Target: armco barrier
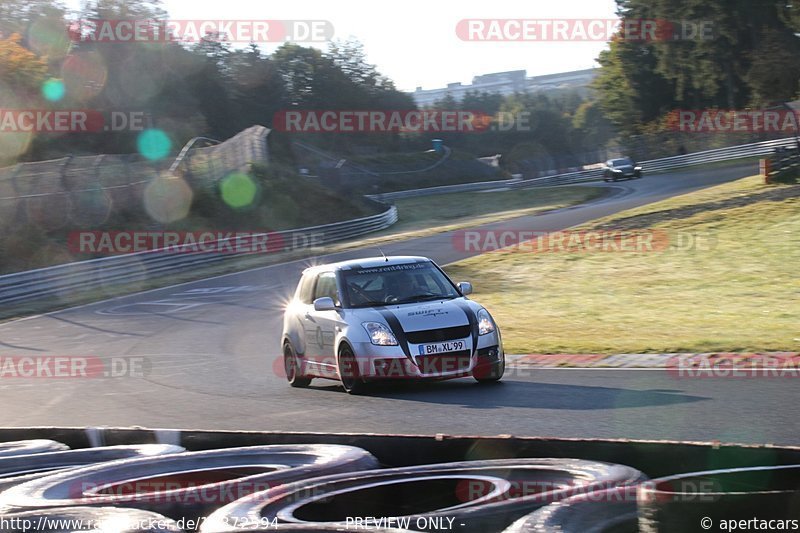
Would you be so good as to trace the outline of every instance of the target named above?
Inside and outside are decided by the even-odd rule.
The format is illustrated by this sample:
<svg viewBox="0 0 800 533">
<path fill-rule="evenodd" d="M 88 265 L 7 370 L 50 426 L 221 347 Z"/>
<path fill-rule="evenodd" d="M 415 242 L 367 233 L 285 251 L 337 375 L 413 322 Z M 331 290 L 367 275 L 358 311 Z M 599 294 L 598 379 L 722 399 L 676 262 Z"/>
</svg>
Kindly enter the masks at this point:
<svg viewBox="0 0 800 533">
<path fill-rule="evenodd" d="M 455 193 L 477 191 L 484 191 L 494 189 L 501 189 L 511 187 L 517 184 L 524 183 L 521 179 L 516 178 L 508 180 L 500 180 L 449 185 L 392 192 L 373 195 L 367 195 L 367 197 L 378 201 L 389 201 L 402 198 L 418 197 L 432 195 Z"/>
<path fill-rule="evenodd" d="M 370 196 L 371 198 L 388 201 L 400 198 L 463 192 L 482 191 L 500 188 L 519 189 L 547 186 L 553 186 L 598 181 L 603 179 L 603 171 L 599 169 L 593 169 L 523 180 L 510 180 L 473 183 L 402 191 Z M 771 154 L 777 149 L 795 146 L 796 141 L 794 137 L 730 147 L 640 162 L 645 174 L 662 172 L 687 167 L 761 156 Z"/>
<path fill-rule="evenodd" d="M 186 251 L 171 251 L 156 250 L 95 259 L 0 276 L 0 302 L 5 304 L 61 295 L 68 295 L 74 291 L 108 287 L 117 284 L 141 281 L 154 274 L 175 273 L 241 256 L 244 253 L 210 253 L 198 250 Z M 393 206 L 387 206 L 382 213 L 357 219 L 324 225 L 271 233 L 268 238 L 280 237 L 283 243 L 292 243 L 281 249 L 290 252 L 298 238 L 312 234 L 316 236 L 315 244 L 324 245 L 386 228 L 397 222 L 397 209 Z"/>
<path fill-rule="evenodd" d="M 794 138 L 788 138 L 710 150 L 695 153 L 639 162 L 645 173 L 658 173 L 685 167 L 722 162 L 761 156 L 773 153 L 776 149 L 793 146 L 796 142 Z M 597 181 L 603 178 L 603 171 L 598 169 L 584 171 L 544 177 L 528 180 L 511 187 L 514 188 L 522 188 L 539 186 L 568 184 L 592 181 Z"/>
</svg>

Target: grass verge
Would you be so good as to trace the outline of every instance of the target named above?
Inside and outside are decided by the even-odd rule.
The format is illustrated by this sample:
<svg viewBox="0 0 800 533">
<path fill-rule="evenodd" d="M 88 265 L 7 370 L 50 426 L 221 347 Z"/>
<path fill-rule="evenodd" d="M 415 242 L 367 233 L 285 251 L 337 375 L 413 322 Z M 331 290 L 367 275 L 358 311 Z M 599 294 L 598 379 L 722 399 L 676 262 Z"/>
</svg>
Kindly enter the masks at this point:
<svg viewBox="0 0 800 533">
<path fill-rule="evenodd" d="M 662 230 L 669 236 L 671 246 L 662 252 L 526 253 L 520 250 L 498 251 L 450 265 L 446 269 L 453 278 L 478 280 L 475 297 L 492 311 L 502 330 L 508 353 L 618 353 L 799 350 L 800 346 L 800 277 L 800 185 L 766 186 L 760 177 L 751 177 L 620 213 L 585 225 L 580 229 Z M 674 246 L 682 238 L 682 246 Z"/>
<path fill-rule="evenodd" d="M 553 187 L 516 190 L 458 193 L 399 199 L 395 203 L 398 209 L 399 220 L 389 231 L 394 235 L 425 230 L 432 227 L 434 233 L 442 231 L 442 228 L 455 229 L 474 226 L 511 218 L 528 215 L 587 202 L 605 194 L 605 189 L 591 186 L 576 186 L 574 187 Z"/>
</svg>

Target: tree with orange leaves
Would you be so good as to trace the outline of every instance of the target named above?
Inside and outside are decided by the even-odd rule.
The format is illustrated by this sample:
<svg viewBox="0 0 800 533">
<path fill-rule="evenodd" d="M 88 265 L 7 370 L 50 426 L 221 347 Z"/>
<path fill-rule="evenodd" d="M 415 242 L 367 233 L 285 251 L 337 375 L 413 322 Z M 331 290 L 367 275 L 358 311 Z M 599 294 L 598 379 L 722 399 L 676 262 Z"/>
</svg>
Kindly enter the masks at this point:
<svg viewBox="0 0 800 533">
<path fill-rule="evenodd" d="M 42 58 L 21 45 L 22 38 L 19 34 L 15 33 L 6 38 L 0 40 L 0 83 L 6 84 L 15 91 L 37 91 L 47 76 L 48 68 L 46 58 Z"/>
</svg>

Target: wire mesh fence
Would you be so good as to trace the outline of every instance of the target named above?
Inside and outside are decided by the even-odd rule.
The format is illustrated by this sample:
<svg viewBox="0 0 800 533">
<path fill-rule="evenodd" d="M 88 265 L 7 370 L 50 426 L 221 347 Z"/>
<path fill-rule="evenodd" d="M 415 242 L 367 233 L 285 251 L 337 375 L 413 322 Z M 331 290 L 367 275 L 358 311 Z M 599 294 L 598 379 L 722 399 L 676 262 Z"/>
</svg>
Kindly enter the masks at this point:
<svg viewBox="0 0 800 533">
<path fill-rule="evenodd" d="M 161 177 L 181 177 L 193 187 L 212 184 L 232 172 L 246 170 L 251 163 L 265 163 L 268 159 L 266 136 L 270 131 L 262 126 L 254 126 L 225 141 L 208 147 L 189 147 L 176 159 L 149 160 L 137 154 L 111 155 L 72 156 L 46 161 L 23 163 L 0 169 L 0 226 L 23 226 L 30 223 L 52 229 L 74 222 L 79 224 L 89 222 L 113 208 L 119 210 L 141 210 L 143 190 L 155 179 Z"/>
</svg>

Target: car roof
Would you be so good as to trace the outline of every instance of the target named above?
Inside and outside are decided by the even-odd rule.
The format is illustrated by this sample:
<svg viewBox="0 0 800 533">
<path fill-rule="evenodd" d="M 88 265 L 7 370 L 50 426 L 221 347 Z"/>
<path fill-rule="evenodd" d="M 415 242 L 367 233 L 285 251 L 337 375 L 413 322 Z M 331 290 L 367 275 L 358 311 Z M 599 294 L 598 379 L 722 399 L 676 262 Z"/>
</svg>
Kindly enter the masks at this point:
<svg viewBox="0 0 800 533">
<path fill-rule="evenodd" d="M 346 270 L 377 267 L 380 266 L 389 266 L 403 264 L 427 262 L 432 262 L 429 258 L 418 256 L 389 256 L 384 258 L 385 257 L 371 257 L 359 259 L 355 259 L 332 263 L 312 266 L 306 269 L 304 273 L 323 270 L 327 271 Z"/>
</svg>

